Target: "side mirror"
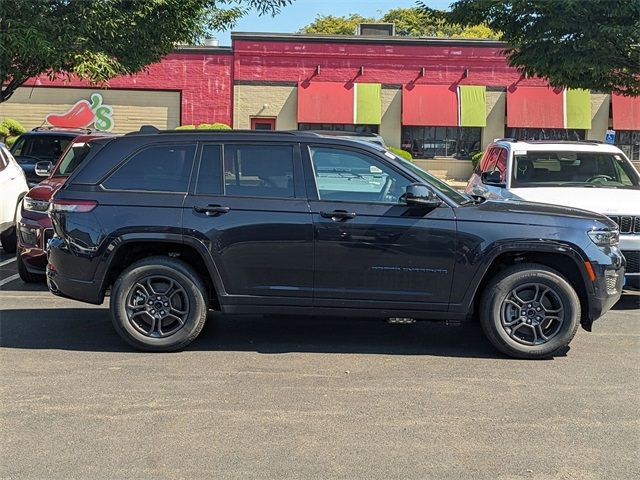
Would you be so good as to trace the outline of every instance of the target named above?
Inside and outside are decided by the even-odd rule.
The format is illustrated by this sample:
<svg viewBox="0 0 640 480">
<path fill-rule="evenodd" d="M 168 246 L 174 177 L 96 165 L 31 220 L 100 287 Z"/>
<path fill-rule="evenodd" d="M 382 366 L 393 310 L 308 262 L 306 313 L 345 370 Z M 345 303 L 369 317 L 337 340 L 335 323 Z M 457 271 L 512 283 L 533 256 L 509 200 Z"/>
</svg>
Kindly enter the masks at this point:
<svg viewBox="0 0 640 480">
<path fill-rule="evenodd" d="M 35 171 L 36 175 L 41 177 L 45 177 L 49 176 L 53 168 L 53 166 L 52 162 L 48 161 L 40 161 L 36 163 L 35 167 Z"/>
<path fill-rule="evenodd" d="M 493 186 L 502 187 L 506 187 L 505 183 L 501 181 L 500 172 L 496 171 L 490 172 L 482 172 L 481 176 L 481 180 L 483 184 Z"/>
<path fill-rule="evenodd" d="M 434 208 L 439 206 L 442 202 L 435 194 L 433 191 L 423 184 L 415 183 L 407 186 L 403 198 L 408 205 L 413 205 L 428 208 Z"/>
</svg>

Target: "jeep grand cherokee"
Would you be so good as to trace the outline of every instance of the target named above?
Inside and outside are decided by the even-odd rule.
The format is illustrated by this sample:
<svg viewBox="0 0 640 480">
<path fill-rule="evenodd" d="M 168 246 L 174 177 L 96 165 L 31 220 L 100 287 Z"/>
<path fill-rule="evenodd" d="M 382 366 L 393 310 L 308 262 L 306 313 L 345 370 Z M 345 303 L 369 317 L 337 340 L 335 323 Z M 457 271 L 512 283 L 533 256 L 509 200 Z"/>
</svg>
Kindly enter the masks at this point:
<svg viewBox="0 0 640 480">
<path fill-rule="evenodd" d="M 620 298 L 625 263 L 618 247 L 618 226 L 606 217 L 580 210 L 514 201 L 487 201 L 457 192 L 441 181 L 376 144 L 303 132 L 162 132 L 146 127 L 139 132 L 114 139 L 97 140 L 87 158 L 53 197 L 50 213 L 56 235 L 49 243 L 48 286 L 54 294 L 100 305 L 108 291 L 114 328 L 129 344 L 148 351 L 180 350 L 199 336 L 210 308 L 225 313 L 317 314 L 458 321 L 478 317 L 489 340 L 503 353 L 522 358 L 548 357 L 567 347 L 580 323 L 586 330 Z"/>
</svg>

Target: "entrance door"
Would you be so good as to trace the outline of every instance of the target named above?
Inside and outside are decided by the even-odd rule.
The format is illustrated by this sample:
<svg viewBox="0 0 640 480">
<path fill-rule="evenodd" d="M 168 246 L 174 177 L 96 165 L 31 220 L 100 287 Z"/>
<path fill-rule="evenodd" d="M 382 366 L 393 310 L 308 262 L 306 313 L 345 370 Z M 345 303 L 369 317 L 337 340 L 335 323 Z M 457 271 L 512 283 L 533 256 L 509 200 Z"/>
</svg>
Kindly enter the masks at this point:
<svg viewBox="0 0 640 480">
<path fill-rule="evenodd" d="M 276 118 L 272 117 L 251 117 L 251 130 L 275 130 Z"/>
<path fill-rule="evenodd" d="M 415 182 L 381 158 L 360 150 L 317 145 L 309 148 L 318 198 L 310 202 L 315 232 L 315 260 L 314 305 L 321 307 L 409 308 L 440 309 L 448 303 L 453 274 L 456 234 L 455 218 L 452 209 L 445 205 L 430 210 L 406 205 L 401 198 L 408 184 Z"/>
</svg>

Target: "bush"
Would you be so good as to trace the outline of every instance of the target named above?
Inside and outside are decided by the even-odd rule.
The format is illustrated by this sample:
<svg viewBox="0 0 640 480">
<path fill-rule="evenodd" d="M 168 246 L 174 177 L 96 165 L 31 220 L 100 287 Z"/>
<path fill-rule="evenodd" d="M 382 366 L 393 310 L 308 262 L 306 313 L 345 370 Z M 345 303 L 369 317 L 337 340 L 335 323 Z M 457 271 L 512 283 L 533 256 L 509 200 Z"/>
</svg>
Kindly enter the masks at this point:
<svg viewBox="0 0 640 480">
<path fill-rule="evenodd" d="M 10 136 L 18 136 L 26 132 L 25 127 L 19 122 L 13 119 L 9 118 L 5 118 L 0 125 L 4 126 L 9 132 Z"/>
<path fill-rule="evenodd" d="M 15 142 L 17 140 L 18 136 L 9 136 L 11 137 L 7 137 L 5 143 L 8 146 L 6 147 L 11 147 Z"/>
<path fill-rule="evenodd" d="M 183 125 L 175 128 L 175 130 L 231 130 L 231 127 L 223 123 L 215 123 L 211 124 L 203 123 L 198 125 Z"/>
<path fill-rule="evenodd" d="M 8 128 L 5 125 L 1 124 L 0 125 L 0 139 L 3 139 L 9 136 L 10 132 Z"/>
<path fill-rule="evenodd" d="M 471 161 L 474 169 L 477 168 L 478 165 L 484 153 L 483 151 L 479 151 L 474 153 L 471 155 Z"/>
<path fill-rule="evenodd" d="M 412 161 L 413 159 L 412 154 L 404 150 L 393 147 L 388 147 L 389 150 L 402 158 L 407 159 L 405 160 Z"/>
</svg>

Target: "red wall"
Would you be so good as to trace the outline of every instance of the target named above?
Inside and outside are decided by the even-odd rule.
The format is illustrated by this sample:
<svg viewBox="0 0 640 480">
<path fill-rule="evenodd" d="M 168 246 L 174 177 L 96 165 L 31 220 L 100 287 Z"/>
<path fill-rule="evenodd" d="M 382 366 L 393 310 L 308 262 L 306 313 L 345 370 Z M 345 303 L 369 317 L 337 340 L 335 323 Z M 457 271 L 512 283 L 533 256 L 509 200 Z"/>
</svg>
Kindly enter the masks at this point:
<svg viewBox="0 0 640 480">
<path fill-rule="evenodd" d="M 232 54 L 200 53 L 173 53 L 158 63 L 149 66 L 147 71 L 131 76 L 123 76 L 112 79 L 109 83 L 110 88 L 147 90 L 151 89 L 181 91 L 181 106 L 182 124 L 192 124 L 222 122 L 232 126 L 232 79 L 233 58 Z M 80 81 L 50 81 L 47 77 L 43 76 L 29 81 L 26 85 L 88 87 L 87 83 Z"/>
<path fill-rule="evenodd" d="M 376 83 L 405 84 L 412 82 L 419 84 L 462 84 L 510 87 L 519 81 L 518 85 L 547 85 L 544 81 L 537 79 L 520 81 L 521 75 L 514 69 L 507 66 L 505 57 L 500 53 L 501 47 L 491 46 L 413 45 L 388 43 L 384 44 L 323 43 L 292 41 L 264 41 L 244 39 L 235 39 L 233 45 L 235 64 L 235 79 L 242 81 L 292 81 L 347 82 L 351 81 Z M 364 75 L 358 75 L 359 66 L 365 66 Z M 320 75 L 315 75 L 316 64 L 321 66 Z M 419 77 L 421 67 L 425 67 L 425 76 Z M 468 78 L 463 78 L 464 70 L 468 68 Z"/>
</svg>

